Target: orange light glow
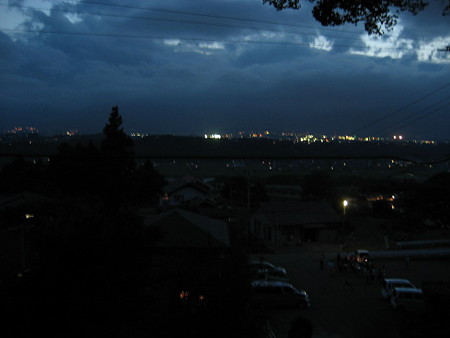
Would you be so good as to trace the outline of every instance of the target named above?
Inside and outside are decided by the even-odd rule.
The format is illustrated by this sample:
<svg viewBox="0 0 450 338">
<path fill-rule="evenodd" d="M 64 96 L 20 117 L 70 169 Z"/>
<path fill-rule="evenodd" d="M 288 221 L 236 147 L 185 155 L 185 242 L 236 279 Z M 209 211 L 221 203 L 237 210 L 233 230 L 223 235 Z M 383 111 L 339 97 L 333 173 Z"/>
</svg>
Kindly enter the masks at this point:
<svg viewBox="0 0 450 338">
<path fill-rule="evenodd" d="M 189 295 L 189 292 L 187 291 L 181 291 L 179 295 L 179 298 L 182 299 L 187 299 Z"/>
</svg>

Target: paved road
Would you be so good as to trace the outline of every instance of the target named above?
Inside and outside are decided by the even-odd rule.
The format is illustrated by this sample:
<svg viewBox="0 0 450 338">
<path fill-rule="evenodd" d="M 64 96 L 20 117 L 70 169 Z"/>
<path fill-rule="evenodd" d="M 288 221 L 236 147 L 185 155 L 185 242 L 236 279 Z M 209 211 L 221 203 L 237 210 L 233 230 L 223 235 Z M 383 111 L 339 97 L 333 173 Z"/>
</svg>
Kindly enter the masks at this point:
<svg viewBox="0 0 450 338">
<path fill-rule="evenodd" d="M 382 299 L 380 293 L 380 286 L 379 282 L 367 283 L 365 279 L 350 272 L 338 272 L 332 277 L 325 268 L 322 272 L 319 265 L 320 253 L 304 253 L 296 252 L 265 255 L 266 259 L 278 265 L 286 267 L 291 282 L 296 286 L 307 291 L 310 296 L 312 306 L 308 309 L 276 309 L 270 310 L 266 313 L 270 318 L 272 328 L 278 338 L 287 338 L 290 325 L 296 317 L 301 316 L 310 320 L 314 327 L 314 338 L 321 338 L 328 337 L 339 338 L 381 337 L 394 338 L 400 337 L 398 327 L 405 313 L 394 312 L 389 303 Z M 420 287 L 423 280 L 448 277 L 448 261 L 441 260 L 431 261 L 412 261 L 407 264 L 402 260 L 377 261 L 375 266 L 385 265 L 388 277 L 400 277 L 407 278 Z M 346 278 L 352 285 L 352 288 L 347 287 L 345 282 Z M 327 258 L 333 258 L 330 253 Z"/>
</svg>

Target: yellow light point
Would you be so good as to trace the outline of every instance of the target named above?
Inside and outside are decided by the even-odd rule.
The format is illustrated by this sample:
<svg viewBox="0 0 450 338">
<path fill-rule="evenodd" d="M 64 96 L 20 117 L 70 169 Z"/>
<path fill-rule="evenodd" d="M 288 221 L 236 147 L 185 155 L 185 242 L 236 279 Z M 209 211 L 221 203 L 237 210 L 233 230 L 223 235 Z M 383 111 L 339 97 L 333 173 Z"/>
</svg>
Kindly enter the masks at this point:
<svg viewBox="0 0 450 338">
<path fill-rule="evenodd" d="M 179 295 L 180 299 L 184 299 L 188 297 L 189 296 L 189 292 L 187 291 L 181 291 Z"/>
</svg>

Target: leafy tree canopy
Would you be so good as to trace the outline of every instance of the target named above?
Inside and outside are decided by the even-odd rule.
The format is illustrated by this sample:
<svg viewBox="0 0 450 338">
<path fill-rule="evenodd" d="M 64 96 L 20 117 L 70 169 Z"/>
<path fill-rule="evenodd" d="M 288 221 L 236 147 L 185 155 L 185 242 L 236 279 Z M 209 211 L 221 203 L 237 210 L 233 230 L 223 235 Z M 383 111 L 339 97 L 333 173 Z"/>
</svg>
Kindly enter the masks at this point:
<svg viewBox="0 0 450 338">
<path fill-rule="evenodd" d="M 363 21 L 366 31 L 370 34 L 376 34 L 381 35 L 386 32 L 383 29 L 390 30 L 396 25 L 400 12 L 409 12 L 415 15 L 424 10 L 428 6 L 428 1 L 418 0 L 344 0 L 340 1 L 336 0 L 304 0 L 314 4 L 312 14 L 316 20 L 325 26 L 339 26 L 348 23 L 356 25 Z M 301 0 L 263 0 L 263 3 L 268 3 L 278 10 L 291 9 L 301 9 Z M 442 15 L 450 15 L 450 0 L 448 0 L 448 4 L 443 9 Z"/>
</svg>

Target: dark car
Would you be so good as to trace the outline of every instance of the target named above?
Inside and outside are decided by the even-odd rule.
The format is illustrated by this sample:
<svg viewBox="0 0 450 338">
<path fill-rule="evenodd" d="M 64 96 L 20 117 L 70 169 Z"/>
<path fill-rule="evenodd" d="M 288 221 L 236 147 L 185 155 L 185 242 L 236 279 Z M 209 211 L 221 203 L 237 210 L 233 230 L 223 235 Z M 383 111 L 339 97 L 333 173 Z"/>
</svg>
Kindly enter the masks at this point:
<svg viewBox="0 0 450 338">
<path fill-rule="evenodd" d="M 249 268 L 251 273 L 255 275 L 259 278 L 268 277 L 282 277 L 282 278 L 286 277 L 286 269 L 282 267 L 276 266 L 273 264 L 267 261 L 263 260 L 257 260 L 249 262 Z"/>
</svg>

